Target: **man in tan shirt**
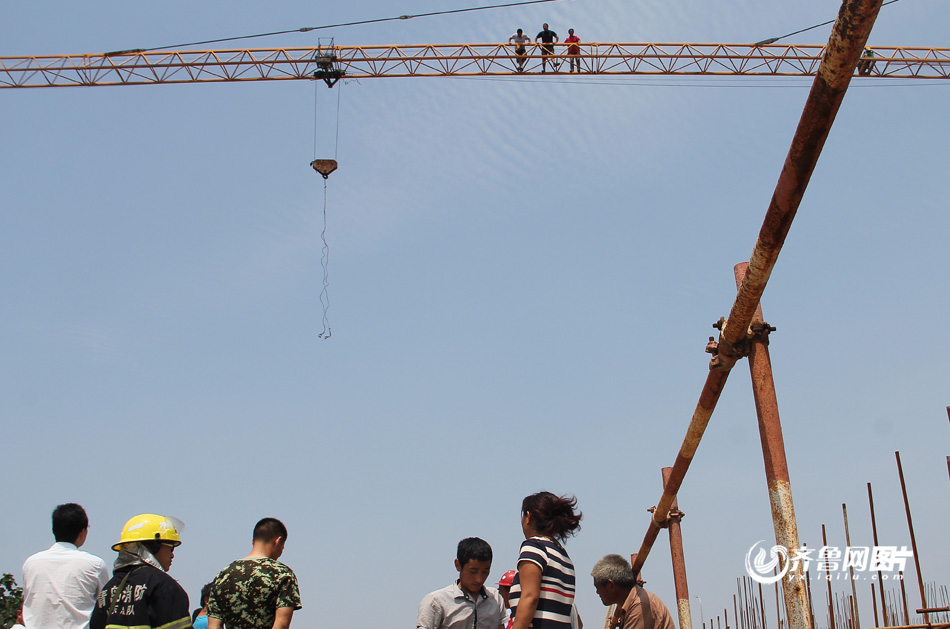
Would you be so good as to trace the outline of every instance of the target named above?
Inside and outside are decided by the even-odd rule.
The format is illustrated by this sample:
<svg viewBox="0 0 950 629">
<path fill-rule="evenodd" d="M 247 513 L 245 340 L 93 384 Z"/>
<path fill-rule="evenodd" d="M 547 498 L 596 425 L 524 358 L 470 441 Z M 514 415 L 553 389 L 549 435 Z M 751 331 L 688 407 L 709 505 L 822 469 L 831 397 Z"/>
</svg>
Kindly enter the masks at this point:
<svg viewBox="0 0 950 629">
<path fill-rule="evenodd" d="M 658 597 L 640 587 L 628 561 L 620 555 L 611 554 L 605 556 L 596 563 L 591 573 L 597 593 L 605 606 L 618 605 L 611 622 L 612 629 L 675 629 L 669 610 Z"/>
</svg>

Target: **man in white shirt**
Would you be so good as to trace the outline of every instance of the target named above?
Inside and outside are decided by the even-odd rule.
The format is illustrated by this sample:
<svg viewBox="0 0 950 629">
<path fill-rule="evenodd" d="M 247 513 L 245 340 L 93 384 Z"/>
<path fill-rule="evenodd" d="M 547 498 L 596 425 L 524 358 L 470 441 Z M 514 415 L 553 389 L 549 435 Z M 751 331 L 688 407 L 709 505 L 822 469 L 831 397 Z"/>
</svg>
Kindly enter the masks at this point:
<svg viewBox="0 0 950 629">
<path fill-rule="evenodd" d="M 80 550 L 88 535 L 88 518 L 83 508 L 79 504 L 67 503 L 56 507 L 52 514 L 52 529 L 56 542 L 49 549 L 30 556 L 23 565 L 23 610 L 24 624 L 27 629 L 87 629 L 97 595 L 109 579 L 109 571 L 104 561 L 100 558 Z"/>
<path fill-rule="evenodd" d="M 519 72 L 523 72 L 526 59 L 526 44 L 531 41 L 529 37 L 523 33 L 523 29 L 518 28 L 516 33 L 509 38 L 509 44 L 513 44 L 516 46 L 515 51 Z"/>
</svg>

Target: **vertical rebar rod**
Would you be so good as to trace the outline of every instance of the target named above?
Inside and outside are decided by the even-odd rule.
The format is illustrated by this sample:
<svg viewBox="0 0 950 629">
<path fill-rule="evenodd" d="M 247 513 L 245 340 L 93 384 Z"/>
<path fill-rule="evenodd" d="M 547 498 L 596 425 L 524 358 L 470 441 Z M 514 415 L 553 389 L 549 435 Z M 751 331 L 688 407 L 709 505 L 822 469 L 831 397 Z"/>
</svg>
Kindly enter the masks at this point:
<svg viewBox="0 0 950 629">
<path fill-rule="evenodd" d="M 736 624 L 736 629 L 742 629 L 742 627 L 738 613 L 737 597 L 734 593 L 733 597 L 734 611 L 734 617 Z"/>
<path fill-rule="evenodd" d="M 834 629 L 835 625 L 835 618 L 833 600 L 832 588 L 830 579 L 827 579 L 827 590 L 829 614 L 830 621 L 829 622 L 829 629 Z M 822 535 L 823 545 L 826 549 L 827 547 L 826 527 L 822 523 Z"/>
<path fill-rule="evenodd" d="M 895 453 L 905 508 L 906 516 L 909 529 L 914 559 L 921 600 L 921 608 L 926 608 L 928 607 L 924 585 L 920 567 L 918 552 L 907 492 L 903 473 L 899 451 Z M 930 621 L 928 613 L 924 613 L 925 622 L 929 625 Z"/>
<path fill-rule="evenodd" d="M 878 545 L 878 538 L 871 483 L 867 483 L 872 530 L 873 540 L 876 549 Z M 882 574 L 880 569 L 877 572 L 884 627 L 889 627 L 889 621 L 886 606 L 886 602 Z"/>
<path fill-rule="evenodd" d="M 745 594 L 745 612 L 748 619 L 749 627 L 751 629 L 759 629 L 759 621 L 755 614 L 755 600 L 752 596 L 752 580 L 747 577 L 745 581 L 746 586 L 747 586 Z"/>
<path fill-rule="evenodd" d="M 634 575 L 641 571 L 683 480 L 718 401 L 732 367 L 739 354 L 735 348 L 746 339 L 749 325 L 776 263 L 809 181 L 864 49 L 883 0 L 844 0 L 841 6 L 774 191 L 749 262 L 749 271 L 739 290 L 721 334 L 718 353 L 712 364 L 674 464 L 669 484 L 658 502 L 638 553 L 637 564 L 633 566 Z M 792 629 L 812 629 L 807 618 L 798 618 Z"/>
<path fill-rule="evenodd" d="M 745 621 L 744 614 L 742 592 L 742 583 L 744 578 L 737 578 L 737 593 L 735 598 L 734 596 L 734 606 L 736 603 L 736 597 L 738 597 L 737 618 L 737 626 L 743 629 L 747 629 L 747 625 Z"/>
<path fill-rule="evenodd" d="M 848 556 L 849 562 L 848 568 L 850 577 L 852 593 L 852 612 L 854 623 L 854 629 L 860 629 L 860 625 L 856 584 L 854 577 L 854 569 L 853 565 L 850 561 L 850 549 L 851 545 L 849 527 L 846 505 L 844 502 L 842 506 L 847 548 L 846 549 L 846 556 Z"/>
<path fill-rule="evenodd" d="M 740 594 L 741 606 L 744 624 L 748 629 L 754 629 L 754 626 L 751 624 L 748 612 L 748 598 L 747 591 L 748 583 L 747 585 L 748 577 L 742 577 L 742 584 Z"/>
<path fill-rule="evenodd" d="M 903 575 L 903 571 L 900 571 L 901 598 L 902 598 L 904 617 L 904 624 L 910 624 L 910 619 L 907 598 L 905 583 Z"/>
<path fill-rule="evenodd" d="M 778 580 L 774 584 L 774 593 L 776 609 L 776 625 L 777 629 L 783 629 L 783 625 L 781 615 L 781 605 L 779 595 L 778 584 Z M 773 571 L 773 577 L 777 572 L 777 566 Z"/>
<path fill-rule="evenodd" d="M 679 629 L 692 629 L 691 614 L 689 602 L 688 583 L 687 579 L 681 527 L 680 523 L 683 515 L 678 508 L 678 500 L 674 497 L 671 506 L 669 533 L 672 566 L 673 570 L 679 625 Z M 662 480 L 665 487 L 672 472 L 672 467 L 664 467 L 662 471 Z"/>
<path fill-rule="evenodd" d="M 757 602 L 755 594 L 755 586 L 753 581 L 750 577 L 749 582 L 749 612 L 751 620 L 751 624 L 754 629 L 762 629 L 760 622 L 760 617 L 758 613 Z"/>
<path fill-rule="evenodd" d="M 752 579 L 745 577 L 742 581 L 742 583 L 745 587 L 742 594 L 745 601 L 745 606 L 746 624 L 749 625 L 749 629 L 759 629 L 759 622 L 755 616 L 755 611 L 753 608 L 754 603 L 752 599 Z"/>
<path fill-rule="evenodd" d="M 879 616 L 877 606 L 877 600 L 876 593 L 873 583 L 870 584 L 870 588 L 872 596 L 872 606 L 874 614 L 874 619 L 875 627 L 879 627 Z"/>
<path fill-rule="evenodd" d="M 790 551 L 800 546 L 782 430 L 768 346 L 768 327 L 764 320 L 761 304 L 757 305 L 750 325 L 758 327 L 759 333 L 752 337 L 748 357 L 768 490 L 776 545 L 783 546 Z M 799 628 L 807 626 L 807 593 L 804 586 L 803 562 L 795 562 L 795 567 L 782 581 L 783 593 L 787 612 L 792 619 L 791 626 Z M 739 263 L 734 268 L 737 288 L 741 287 L 748 273 L 749 263 Z"/>
</svg>

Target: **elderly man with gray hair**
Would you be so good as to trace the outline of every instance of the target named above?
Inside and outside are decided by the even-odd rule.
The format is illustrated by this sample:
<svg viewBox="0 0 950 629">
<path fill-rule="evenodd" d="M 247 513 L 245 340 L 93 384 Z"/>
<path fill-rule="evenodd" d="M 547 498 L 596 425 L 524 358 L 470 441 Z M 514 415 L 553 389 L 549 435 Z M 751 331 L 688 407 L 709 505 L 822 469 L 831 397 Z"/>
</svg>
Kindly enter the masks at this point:
<svg viewBox="0 0 950 629">
<path fill-rule="evenodd" d="M 596 591 L 605 606 L 618 605 L 617 610 L 614 614 L 610 625 L 612 629 L 675 629 L 669 610 L 657 596 L 645 590 L 640 586 L 629 562 L 622 556 L 615 554 L 608 554 L 595 564 L 591 573 Z"/>
</svg>

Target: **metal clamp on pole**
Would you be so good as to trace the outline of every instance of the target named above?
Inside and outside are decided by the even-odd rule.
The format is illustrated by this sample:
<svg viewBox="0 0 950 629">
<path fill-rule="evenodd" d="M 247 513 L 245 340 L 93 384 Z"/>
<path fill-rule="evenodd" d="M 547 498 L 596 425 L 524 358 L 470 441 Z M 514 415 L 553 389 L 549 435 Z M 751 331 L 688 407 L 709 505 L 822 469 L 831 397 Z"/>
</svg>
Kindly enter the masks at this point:
<svg viewBox="0 0 950 629">
<path fill-rule="evenodd" d="M 770 333 L 776 331 L 777 328 L 771 326 L 766 322 L 753 322 L 750 327 L 752 337 L 760 341 L 768 346 Z"/>
<path fill-rule="evenodd" d="M 661 521 L 656 518 L 656 506 L 652 506 L 646 510 L 654 515 L 653 519 L 657 526 L 661 528 L 668 528 L 672 522 L 679 522 L 685 514 L 681 511 L 677 509 L 670 510 L 667 514 L 667 517 Z"/>
<path fill-rule="evenodd" d="M 718 341 L 710 336 L 705 351 L 713 356 L 709 366 L 710 370 L 730 371 L 738 360 L 749 355 L 750 351 L 749 341 L 752 336 L 752 331 L 747 331 L 746 335 L 734 343 L 727 340 L 725 333 L 727 325 L 726 319 L 722 317 L 712 326 L 720 331 L 720 337 Z"/>
</svg>

